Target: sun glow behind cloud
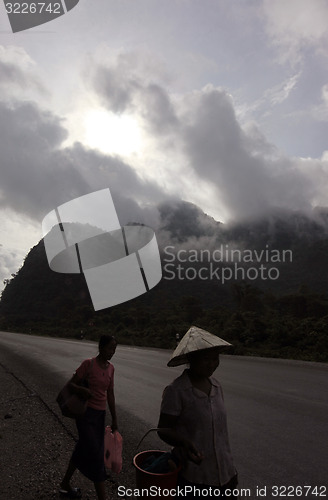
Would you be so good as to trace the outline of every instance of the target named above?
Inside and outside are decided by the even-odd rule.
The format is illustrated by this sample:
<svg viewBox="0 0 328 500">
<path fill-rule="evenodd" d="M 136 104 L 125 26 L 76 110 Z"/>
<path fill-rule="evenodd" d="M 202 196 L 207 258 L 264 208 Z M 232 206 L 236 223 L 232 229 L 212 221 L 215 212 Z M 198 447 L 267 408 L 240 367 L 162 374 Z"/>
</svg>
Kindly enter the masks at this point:
<svg viewBox="0 0 328 500">
<path fill-rule="evenodd" d="M 84 134 L 84 141 L 85 145 L 98 150 L 105 154 L 117 155 L 126 157 L 140 152 L 142 148 L 142 131 L 136 119 L 129 115 L 118 115 L 109 112 L 103 109 L 92 109 L 85 113 L 83 122 Z"/>
</svg>

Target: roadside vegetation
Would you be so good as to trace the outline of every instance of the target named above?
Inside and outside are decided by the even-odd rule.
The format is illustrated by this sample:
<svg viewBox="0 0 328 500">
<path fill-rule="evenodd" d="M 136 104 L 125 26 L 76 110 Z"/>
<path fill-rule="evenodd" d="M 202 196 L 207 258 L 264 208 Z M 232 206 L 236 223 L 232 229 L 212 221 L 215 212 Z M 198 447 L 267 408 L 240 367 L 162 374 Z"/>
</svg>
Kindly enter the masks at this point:
<svg viewBox="0 0 328 500">
<path fill-rule="evenodd" d="M 220 288 L 212 284 L 198 283 L 188 286 L 164 280 L 147 294 L 126 303 L 97 312 L 93 308 L 83 275 L 65 275 L 51 272 L 46 261 L 43 245 L 42 241 L 28 253 L 23 266 L 17 274 L 7 281 L 0 304 L 0 330 L 63 337 L 71 337 L 97 340 L 101 333 L 110 331 L 123 344 L 168 348 L 174 348 L 178 337 L 182 336 L 192 323 L 222 337 L 233 344 L 231 354 L 262 356 L 328 362 L 328 295 L 322 292 L 316 292 L 301 284 L 296 291 L 285 293 L 261 289 L 246 282 L 235 282 Z"/>
</svg>

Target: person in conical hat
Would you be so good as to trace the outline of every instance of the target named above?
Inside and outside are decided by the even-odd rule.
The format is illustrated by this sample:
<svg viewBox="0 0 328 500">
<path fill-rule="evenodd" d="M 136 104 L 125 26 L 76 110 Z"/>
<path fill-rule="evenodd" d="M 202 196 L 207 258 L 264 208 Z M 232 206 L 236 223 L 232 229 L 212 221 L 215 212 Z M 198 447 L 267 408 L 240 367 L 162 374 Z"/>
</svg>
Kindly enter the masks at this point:
<svg viewBox="0 0 328 500">
<path fill-rule="evenodd" d="M 191 326 L 179 343 L 167 365 L 167 366 L 172 367 L 188 363 L 188 354 L 197 351 L 214 348 L 226 348 L 233 345 L 218 337 L 196 326 Z"/>
<path fill-rule="evenodd" d="M 186 497 L 191 498 L 198 495 L 193 495 L 193 491 L 200 492 L 199 496 L 211 496 L 210 488 L 218 489 L 223 497 L 224 492 L 235 488 L 238 483 L 237 475 L 234 465 L 229 443 L 226 413 L 224 405 L 221 384 L 212 375 L 219 365 L 219 354 L 225 348 L 232 346 L 228 342 L 196 326 L 192 326 L 181 340 L 167 364 L 171 367 L 189 363 L 189 367 L 169 385 L 164 389 L 158 426 L 160 438 L 174 447 L 173 452 L 181 463 L 178 486 L 194 486 Z"/>
</svg>

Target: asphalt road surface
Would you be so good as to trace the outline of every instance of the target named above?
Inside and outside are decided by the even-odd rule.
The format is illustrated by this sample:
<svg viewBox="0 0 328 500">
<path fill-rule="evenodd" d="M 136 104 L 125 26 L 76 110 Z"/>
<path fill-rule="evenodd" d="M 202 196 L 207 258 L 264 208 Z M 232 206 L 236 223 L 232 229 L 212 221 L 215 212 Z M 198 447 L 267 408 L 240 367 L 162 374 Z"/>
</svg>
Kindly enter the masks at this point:
<svg viewBox="0 0 328 500">
<path fill-rule="evenodd" d="M 251 492 L 251 497 L 246 490 L 241 496 L 255 498 L 265 497 L 272 498 L 328 498 L 328 365 L 323 364 L 261 358 L 222 356 L 220 366 L 215 374 L 223 386 L 227 410 L 231 445 L 240 479 L 240 487 Z M 118 346 L 113 362 L 115 369 L 115 390 L 119 416 L 124 414 L 122 434 L 138 430 L 137 422 L 141 422 L 143 429 L 156 427 L 163 388 L 181 372 L 183 368 L 167 368 L 166 364 L 170 356 L 170 351 L 165 350 L 122 346 Z M 0 332 L 0 351 L 7 364 L 11 363 L 12 355 L 16 360 L 16 370 L 20 367 L 27 384 L 34 385 L 50 406 L 55 408 L 54 397 L 65 380 L 72 374 L 83 359 L 97 354 L 96 342 L 77 341 Z"/>
</svg>

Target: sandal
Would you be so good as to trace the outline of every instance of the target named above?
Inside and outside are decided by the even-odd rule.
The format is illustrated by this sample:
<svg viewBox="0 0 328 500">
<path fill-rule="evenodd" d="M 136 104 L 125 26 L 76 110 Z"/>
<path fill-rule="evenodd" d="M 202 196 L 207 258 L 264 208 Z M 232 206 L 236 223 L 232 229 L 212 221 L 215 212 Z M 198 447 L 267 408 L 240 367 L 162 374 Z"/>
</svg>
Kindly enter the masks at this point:
<svg viewBox="0 0 328 500">
<path fill-rule="evenodd" d="M 71 499 L 77 499 L 82 497 L 82 493 L 80 489 L 81 488 L 72 488 L 68 490 L 62 489 L 59 490 L 60 495 L 64 496 Z"/>
</svg>

